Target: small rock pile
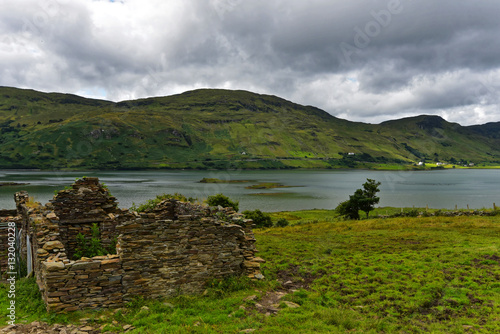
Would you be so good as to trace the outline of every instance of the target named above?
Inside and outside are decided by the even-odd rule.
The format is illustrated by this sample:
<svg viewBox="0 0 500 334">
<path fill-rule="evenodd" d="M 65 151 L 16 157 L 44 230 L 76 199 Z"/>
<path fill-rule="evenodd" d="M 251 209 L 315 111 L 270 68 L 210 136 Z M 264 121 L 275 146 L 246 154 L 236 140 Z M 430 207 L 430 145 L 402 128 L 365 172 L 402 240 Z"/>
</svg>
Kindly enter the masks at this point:
<svg viewBox="0 0 500 334">
<path fill-rule="evenodd" d="M 1 328 L 0 329 L 0 334 L 4 333 L 13 334 L 95 334 L 102 333 L 106 325 L 97 326 L 88 324 L 88 319 L 80 319 L 81 324 L 79 325 L 67 324 L 69 325 L 56 324 L 50 325 L 46 323 L 37 321 L 27 324 L 19 324 L 11 325 Z M 130 325 L 123 325 L 118 333 L 126 333 L 136 328 Z M 115 332 L 106 331 L 106 333 L 112 334 Z"/>
</svg>

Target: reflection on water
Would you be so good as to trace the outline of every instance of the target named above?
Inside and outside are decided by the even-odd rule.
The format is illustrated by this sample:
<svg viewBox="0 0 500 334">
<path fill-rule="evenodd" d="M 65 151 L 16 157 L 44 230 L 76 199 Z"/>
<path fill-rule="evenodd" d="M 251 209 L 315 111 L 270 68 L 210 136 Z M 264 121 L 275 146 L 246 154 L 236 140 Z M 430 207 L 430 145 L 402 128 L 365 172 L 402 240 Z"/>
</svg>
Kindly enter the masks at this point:
<svg viewBox="0 0 500 334">
<path fill-rule="evenodd" d="M 382 182 L 380 196 L 380 206 L 412 207 L 453 208 L 457 205 L 464 209 L 468 204 L 471 208 L 492 207 L 493 203 L 500 205 L 500 170 L 454 170 L 407 172 L 399 171 L 367 171 L 357 170 L 323 171 L 299 170 L 301 171 L 106 171 L 72 172 L 0 171 L 0 182 L 29 182 L 29 185 L 0 187 L 0 208 L 14 208 L 13 195 L 15 191 L 26 190 L 40 202 L 45 203 L 53 197 L 55 191 L 60 190 L 74 182 L 75 178 L 86 176 L 95 176 L 100 178 L 117 198 L 122 208 L 130 207 L 134 203 L 138 204 L 163 193 L 181 193 L 189 197 L 196 197 L 200 200 L 217 193 L 223 193 L 233 199 L 240 201 L 240 211 L 248 209 L 260 209 L 264 211 L 277 211 L 319 208 L 332 209 L 340 202 L 345 200 L 369 178 Z M 261 183 L 280 183 L 290 188 L 255 189 L 245 189 L 250 185 Z M 253 180 L 249 183 L 198 183 L 204 177 L 225 180 Z"/>
</svg>

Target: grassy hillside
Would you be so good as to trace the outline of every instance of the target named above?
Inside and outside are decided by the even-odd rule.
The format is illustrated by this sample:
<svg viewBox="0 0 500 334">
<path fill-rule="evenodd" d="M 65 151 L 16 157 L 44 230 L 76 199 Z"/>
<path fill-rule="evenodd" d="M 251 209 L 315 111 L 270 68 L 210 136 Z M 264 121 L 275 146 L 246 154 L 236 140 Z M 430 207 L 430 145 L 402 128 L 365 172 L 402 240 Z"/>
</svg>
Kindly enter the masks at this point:
<svg viewBox="0 0 500 334">
<path fill-rule="evenodd" d="M 203 296 L 181 296 L 167 300 L 154 301 L 138 300 L 119 310 L 96 310 L 58 315 L 46 313 L 34 280 L 18 282 L 16 303 L 18 324 L 39 320 L 54 323 L 72 323 L 74 328 L 82 324 L 112 332 L 122 332 L 131 328 L 130 333 L 237 333 L 253 329 L 255 333 L 494 333 L 500 332 L 500 260 L 499 256 L 500 232 L 497 217 L 444 217 L 373 219 L 357 221 L 338 221 L 329 210 L 276 213 L 277 217 L 287 217 L 295 226 L 255 230 L 259 255 L 267 261 L 263 266 L 264 281 L 252 282 L 242 279 L 232 279 L 220 282 L 212 282 Z M 6 323 L 7 286 L 0 285 L 1 322 Z"/>
<path fill-rule="evenodd" d="M 500 127 L 497 126 L 496 131 L 489 125 L 467 127 L 463 127 L 456 123 L 450 123 L 438 116 L 429 116 L 423 115 L 420 116 L 385 122 L 380 125 L 379 134 L 388 136 L 391 132 L 397 134 L 394 138 L 398 145 L 402 146 L 413 155 L 429 161 L 453 161 L 472 162 L 478 163 L 486 161 L 498 161 Z"/>
<path fill-rule="evenodd" d="M 435 116 L 422 116 L 374 125 L 347 121 L 336 118 L 317 108 L 299 105 L 274 96 L 261 95 L 243 91 L 204 89 L 167 97 L 159 97 L 114 103 L 107 101 L 88 99 L 68 94 L 48 93 L 4 87 L 0 87 L 0 168 L 99 168 L 104 169 L 127 168 L 292 168 L 299 167 L 312 168 L 365 167 L 370 164 L 410 164 L 425 159 L 429 161 L 455 159 L 491 164 L 500 162 L 499 138 L 492 127 L 469 128 L 447 122 Z"/>
</svg>

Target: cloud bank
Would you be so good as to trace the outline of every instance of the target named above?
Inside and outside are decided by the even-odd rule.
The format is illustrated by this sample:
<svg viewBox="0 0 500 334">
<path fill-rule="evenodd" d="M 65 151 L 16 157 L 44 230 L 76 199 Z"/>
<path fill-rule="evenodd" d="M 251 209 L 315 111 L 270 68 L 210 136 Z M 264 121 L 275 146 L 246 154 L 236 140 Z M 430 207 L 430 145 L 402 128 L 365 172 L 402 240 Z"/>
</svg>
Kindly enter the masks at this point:
<svg viewBox="0 0 500 334">
<path fill-rule="evenodd" d="M 241 89 L 280 96 L 298 103 L 317 106 L 337 117 L 372 123 L 419 114 L 433 114 L 464 125 L 500 121 L 500 21 L 497 17 L 500 10 L 500 2 L 493 0 L 474 1 L 470 0 L 374 0 L 354 1 L 332 0 L 209 0 L 125 0 L 121 1 L 87 0 L 0 0 L 0 85 L 63 92 L 117 101 L 144 97 L 170 95 L 197 88 L 216 88 Z"/>
</svg>

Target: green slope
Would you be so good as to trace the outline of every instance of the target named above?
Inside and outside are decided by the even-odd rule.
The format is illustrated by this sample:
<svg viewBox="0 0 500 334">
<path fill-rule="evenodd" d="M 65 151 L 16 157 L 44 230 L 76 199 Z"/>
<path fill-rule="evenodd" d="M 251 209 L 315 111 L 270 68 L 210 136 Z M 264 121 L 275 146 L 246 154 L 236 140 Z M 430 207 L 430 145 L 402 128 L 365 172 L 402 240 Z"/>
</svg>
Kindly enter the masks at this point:
<svg viewBox="0 0 500 334">
<path fill-rule="evenodd" d="M 380 125 L 380 134 L 385 135 L 392 133 L 396 134 L 394 137 L 398 145 L 404 147 L 409 153 L 422 159 L 426 159 L 429 161 L 448 161 L 452 160 L 480 163 L 490 162 L 491 163 L 498 163 L 500 147 L 498 138 L 490 137 L 476 130 L 485 128 L 487 125 L 468 127 L 463 127 L 456 123 L 450 123 L 438 116 L 433 116 L 421 115 L 423 116 L 412 117 L 399 120 L 385 122 Z"/>
<path fill-rule="evenodd" d="M 451 159 L 473 161 L 477 163 L 494 163 L 500 161 L 499 139 L 494 126 L 483 127 L 465 127 L 447 122 L 437 116 L 422 116 L 387 122 L 377 125 L 352 122 L 336 118 L 317 108 L 299 105 L 274 96 L 256 94 L 251 92 L 208 89 L 191 91 L 178 95 L 118 102 L 89 99 L 67 94 L 47 93 L 0 86 L 0 168 L 274 168 L 308 167 L 313 168 L 360 167 L 370 164 L 410 164 L 423 159 Z"/>
</svg>

